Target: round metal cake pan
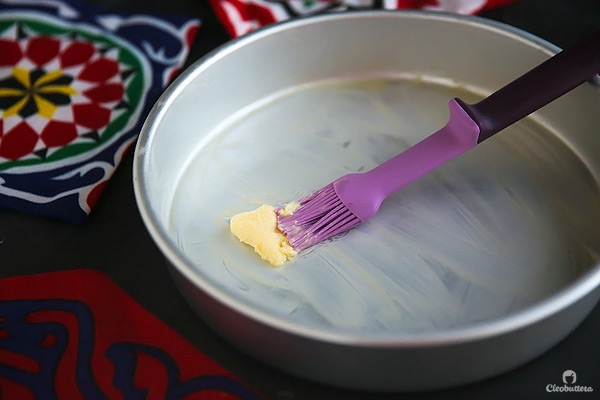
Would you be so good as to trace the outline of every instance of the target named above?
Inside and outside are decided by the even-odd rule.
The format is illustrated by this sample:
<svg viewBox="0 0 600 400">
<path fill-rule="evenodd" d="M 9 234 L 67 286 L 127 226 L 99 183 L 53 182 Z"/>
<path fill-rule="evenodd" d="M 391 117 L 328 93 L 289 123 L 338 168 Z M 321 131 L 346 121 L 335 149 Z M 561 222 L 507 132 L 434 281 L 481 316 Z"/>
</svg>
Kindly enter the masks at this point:
<svg viewBox="0 0 600 400">
<path fill-rule="evenodd" d="M 560 50 L 555 46 L 520 30 L 479 18 L 423 12 L 368 12 L 323 15 L 270 26 L 232 41 L 192 65 L 165 92 L 153 108 L 141 132 L 134 156 L 134 186 L 140 212 L 151 236 L 166 257 L 175 282 L 196 313 L 233 344 L 266 363 L 303 378 L 347 388 L 383 391 L 410 391 L 445 388 L 484 379 L 514 368 L 540 355 L 569 334 L 595 306 L 600 295 L 600 134 L 600 93 L 595 83 L 583 85 L 468 153 L 392 196 L 374 219 L 345 235 L 301 254 L 282 268 L 270 267 L 228 233 L 228 217 L 264 203 L 285 203 L 314 191 L 346 172 L 368 169 L 438 129 L 448 117 L 445 102 L 455 95 L 471 100 L 485 96 Z"/>
</svg>

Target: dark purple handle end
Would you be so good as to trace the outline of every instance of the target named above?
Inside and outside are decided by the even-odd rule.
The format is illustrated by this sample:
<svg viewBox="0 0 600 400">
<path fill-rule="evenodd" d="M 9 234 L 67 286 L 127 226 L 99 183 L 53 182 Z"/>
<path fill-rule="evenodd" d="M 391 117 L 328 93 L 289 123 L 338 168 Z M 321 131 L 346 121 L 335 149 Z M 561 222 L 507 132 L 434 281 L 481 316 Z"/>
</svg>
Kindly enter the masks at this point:
<svg viewBox="0 0 600 400">
<path fill-rule="evenodd" d="M 592 35 L 557 54 L 476 104 L 467 104 L 458 98 L 457 100 L 461 106 L 480 127 L 479 143 L 501 130 L 523 118 L 571 90 L 589 80 L 600 71 L 600 30 Z"/>
</svg>

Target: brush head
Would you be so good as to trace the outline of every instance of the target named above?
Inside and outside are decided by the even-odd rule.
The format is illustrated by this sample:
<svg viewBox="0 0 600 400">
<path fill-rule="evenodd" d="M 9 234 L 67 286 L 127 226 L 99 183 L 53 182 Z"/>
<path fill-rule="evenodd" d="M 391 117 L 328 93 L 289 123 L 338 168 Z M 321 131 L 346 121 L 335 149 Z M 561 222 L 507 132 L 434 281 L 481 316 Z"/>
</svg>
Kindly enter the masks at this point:
<svg viewBox="0 0 600 400">
<path fill-rule="evenodd" d="M 330 237 L 350 229 L 359 224 L 361 220 L 357 217 L 346 207 L 335 191 L 335 182 L 328 185 L 299 201 L 300 207 L 290 215 L 283 215 L 277 214 L 279 230 L 286 235 L 289 243 L 295 250 L 300 251 L 316 244 Z"/>
</svg>

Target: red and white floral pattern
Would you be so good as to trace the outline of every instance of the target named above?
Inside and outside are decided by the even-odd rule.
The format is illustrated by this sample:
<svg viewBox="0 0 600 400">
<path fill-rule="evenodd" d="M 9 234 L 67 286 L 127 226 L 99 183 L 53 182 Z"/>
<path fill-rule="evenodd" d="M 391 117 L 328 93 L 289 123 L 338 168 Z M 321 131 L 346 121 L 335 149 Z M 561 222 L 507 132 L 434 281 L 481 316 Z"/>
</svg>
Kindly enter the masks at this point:
<svg viewBox="0 0 600 400">
<path fill-rule="evenodd" d="M 103 189 L 128 150 L 134 142 L 148 112 L 162 91 L 183 65 L 199 26 L 198 19 L 175 15 L 158 15 L 108 12 L 79 0 L 30 1 L 26 0 L 0 0 L 0 208 L 75 222 L 84 222 Z"/>
<path fill-rule="evenodd" d="M 13 29 L 0 37 L 0 107 L 2 114 L 0 121 L 0 158 L 11 160 L 27 158 L 45 158 L 52 151 L 77 141 L 87 142 L 99 139 L 102 130 L 126 105 L 124 101 L 125 86 L 123 81 L 127 71 L 123 71 L 118 60 L 118 49 L 103 50 L 96 44 L 69 36 L 57 37 L 23 33 L 16 24 Z"/>
<path fill-rule="evenodd" d="M 397 9 L 419 9 L 450 12 L 465 14 L 474 14 L 483 10 L 511 2 L 516 0 L 378 0 L 245 0 L 211 0 L 214 9 L 230 34 L 234 37 L 240 36 L 262 26 L 275 22 L 301 16 L 305 16 L 331 10 L 335 11 L 349 9 L 383 8 L 392 10 Z"/>
</svg>

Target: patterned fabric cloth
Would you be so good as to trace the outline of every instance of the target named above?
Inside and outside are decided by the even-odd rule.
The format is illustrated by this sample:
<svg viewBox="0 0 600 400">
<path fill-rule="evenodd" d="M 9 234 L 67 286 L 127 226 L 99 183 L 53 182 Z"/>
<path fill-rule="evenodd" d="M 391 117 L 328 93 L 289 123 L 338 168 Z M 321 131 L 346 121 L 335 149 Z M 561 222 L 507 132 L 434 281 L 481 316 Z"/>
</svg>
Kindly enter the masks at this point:
<svg viewBox="0 0 600 400">
<path fill-rule="evenodd" d="M 134 301 L 104 274 L 89 269 L 0 279 L 0 398 L 24 400 L 37 399 L 132 399 L 259 400 L 258 396 L 229 372 L 225 370 Z"/>
<path fill-rule="evenodd" d="M 183 64 L 200 22 L 186 17 L 106 12 L 76 0 L 29 1 L 25 0 L 0 0 L 0 207 L 75 222 L 84 221 L 126 151 L 131 147 L 152 104 Z"/>
<path fill-rule="evenodd" d="M 485 10 L 517 0 L 210 0 L 219 18 L 233 37 L 240 36 L 262 26 L 296 17 L 301 17 L 331 11 L 341 11 L 351 9 L 385 9 L 389 10 L 402 9 L 418 9 L 449 12 L 464 14 L 475 14 Z"/>
</svg>

